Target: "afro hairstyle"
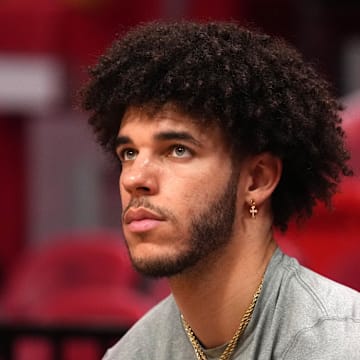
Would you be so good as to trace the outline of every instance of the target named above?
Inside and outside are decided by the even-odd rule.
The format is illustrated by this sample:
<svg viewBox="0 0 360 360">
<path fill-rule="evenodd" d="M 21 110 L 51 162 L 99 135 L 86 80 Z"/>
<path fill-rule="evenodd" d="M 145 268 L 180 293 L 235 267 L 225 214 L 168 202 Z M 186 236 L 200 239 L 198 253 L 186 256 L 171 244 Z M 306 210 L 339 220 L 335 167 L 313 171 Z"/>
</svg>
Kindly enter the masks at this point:
<svg viewBox="0 0 360 360">
<path fill-rule="evenodd" d="M 94 66 L 89 69 L 89 80 L 81 91 L 82 108 L 89 113 L 89 121 L 100 143 L 106 151 L 115 154 L 116 139 L 123 115 L 129 107 L 151 107 L 155 112 L 167 104 L 172 104 L 207 127 L 209 123 L 218 125 L 234 150 L 234 157 L 270 152 L 282 160 L 283 168 L 281 179 L 271 198 L 274 226 L 285 232 L 290 218 L 304 219 L 311 216 L 314 207 L 319 200 L 330 207 L 332 195 L 336 192 L 342 176 L 351 176 L 352 172 L 347 163 L 350 156 L 344 144 L 344 135 L 339 114 L 341 106 L 331 94 L 329 85 L 296 50 L 282 40 L 232 23 L 220 22 L 199 23 L 185 21 L 181 22 L 154 22 L 140 25 L 132 29 L 124 36 L 119 36 Z"/>
</svg>

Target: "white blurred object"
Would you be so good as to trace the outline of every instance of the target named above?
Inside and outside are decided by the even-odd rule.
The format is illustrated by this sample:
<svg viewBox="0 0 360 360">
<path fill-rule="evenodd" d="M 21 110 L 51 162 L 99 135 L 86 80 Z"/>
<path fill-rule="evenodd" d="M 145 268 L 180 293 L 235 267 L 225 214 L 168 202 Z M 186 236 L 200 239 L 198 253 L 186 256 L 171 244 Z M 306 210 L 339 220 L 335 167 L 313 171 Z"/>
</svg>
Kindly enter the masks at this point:
<svg viewBox="0 0 360 360">
<path fill-rule="evenodd" d="M 0 110 L 3 112 L 23 112 L 30 113 L 42 111 L 56 107 L 64 102 L 65 94 L 65 73 L 63 65 L 58 59 L 48 56 L 20 55 L 0 54 Z"/>
</svg>

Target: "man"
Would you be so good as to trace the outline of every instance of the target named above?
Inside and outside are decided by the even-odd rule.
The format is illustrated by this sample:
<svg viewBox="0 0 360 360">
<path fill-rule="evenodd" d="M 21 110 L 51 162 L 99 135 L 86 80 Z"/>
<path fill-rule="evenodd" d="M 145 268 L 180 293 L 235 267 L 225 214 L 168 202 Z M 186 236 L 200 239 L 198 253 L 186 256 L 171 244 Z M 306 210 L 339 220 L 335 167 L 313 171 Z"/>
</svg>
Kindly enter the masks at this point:
<svg viewBox="0 0 360 360">
<path fill-rule="evenodd" d="M 309 217 L 317 201 L 329 204 L 341 177 L 351 175 L 338 111 L 341 107 L 330 95 L 328 86 L 298 54 L 280 40 L 227 23 L 154 23 L 135 28 L 123 38 L 116 41 L 90 73 L 91 78 L 83 92 L 83 107 L 91 113 L 89 121 L 105 150 L 117 155 L 121 169 L 119 183 L 123 209 L 123 229 L 134 268 L 146 275 L 169 278 L 172 294 L 141 319 L 105 356 L 106 360 L 132 359 L 360 359 L 360 293 L 322 277 L 301 266 L 278 249 L 273 234 L 275 227 L 284 232 L 290 219 Z"/>
</svg>

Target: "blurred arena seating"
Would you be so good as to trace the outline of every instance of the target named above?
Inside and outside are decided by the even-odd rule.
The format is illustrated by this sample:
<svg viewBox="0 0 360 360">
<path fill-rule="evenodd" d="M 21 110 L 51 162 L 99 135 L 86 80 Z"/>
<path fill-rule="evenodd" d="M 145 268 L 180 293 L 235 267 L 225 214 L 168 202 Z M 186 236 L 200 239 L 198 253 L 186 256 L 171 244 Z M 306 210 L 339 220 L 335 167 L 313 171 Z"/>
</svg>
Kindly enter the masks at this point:
<svg viewBox="0 0 360 360">
<path fill-rule="evenodd" d="M 107 231 L 106 232 L 98 231 L 99 232 L 74 233 L 57 235 L 48 240 L 45 245 L 38 248 L 31 248 L 21 256 L 8 281 L 6 294 L 3 305 L 6 309 L 8 316 L 12 314 L 21 316 L 39 300 L 48 298 L 60 290 L 82 288 L 89 286 L 103 286 L 134 287 L 139 286 L 140 277 L 131 267 L 122 237 L 118 234 Z"/>
<path fill-rule="evenodd" d="M 132 269 L 124 242 L 120 234 L 109 231 L 88 231 L 55 236 L 39 249 L 31 249 L 22 256 L 8 281 L 5 292 L 0 301 L 0 338 L 8 337 L 0 355 L 0 359 L 8 360 L 10 356 L 15 360 L 84 359 L 93 360 L 100 359 L 105 349 L 158 301 L 167 294 L 166 285 L 161 286 L 149 283 Z"/>
</svg>

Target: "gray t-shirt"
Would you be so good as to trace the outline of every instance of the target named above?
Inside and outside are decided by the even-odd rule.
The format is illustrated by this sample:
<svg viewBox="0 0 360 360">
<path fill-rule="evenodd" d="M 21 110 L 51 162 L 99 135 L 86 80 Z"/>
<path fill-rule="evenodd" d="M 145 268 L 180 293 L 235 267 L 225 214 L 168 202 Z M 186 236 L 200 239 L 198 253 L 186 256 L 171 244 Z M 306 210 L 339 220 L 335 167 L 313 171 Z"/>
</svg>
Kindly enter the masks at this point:
<svg viewBox="0 0 360 360">
<path fill-rule="evenodd" d="M 240 339 L 232 359 L 261 360 L 269 359 L 296 360 L 360 360 L 360 293 L 325 278 L 301 266 L 296 260 L 285 255 L 277 248 L 266 271 L 263 288 L 255 308 L 251 321 Z M 193 349 L 182 326 L 180 314 L 173 297 L 170 295 L 136 323 L 118 343 L 105 354 L 104 360 L 125 360 L 134 359 L 173 360 L 196 359 Z M 218 359 L 224 347 L 206 350 L 209 359 Z"/>
</svg>

